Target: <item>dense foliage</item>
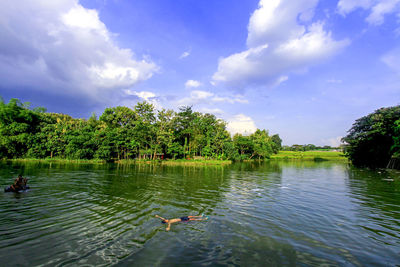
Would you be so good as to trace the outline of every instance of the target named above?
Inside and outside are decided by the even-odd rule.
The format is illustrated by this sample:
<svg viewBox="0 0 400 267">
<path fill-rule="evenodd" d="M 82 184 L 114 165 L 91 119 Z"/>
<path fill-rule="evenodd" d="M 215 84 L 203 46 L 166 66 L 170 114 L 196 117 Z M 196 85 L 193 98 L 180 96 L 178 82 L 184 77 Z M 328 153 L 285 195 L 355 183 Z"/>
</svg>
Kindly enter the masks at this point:
<svg viewBox="0 0 400 267">
<path fill-rule="evenodd" d="M 295 144 L 291 146 L 283 146 L 282 149 L 284 151 L 307 151 L 324 150 L 328 150 L 326 151 L 333 150 L 339 150 L 342 148 L 338 147 L 332 147 L 327 145 L 325 146 L 317 146 L 313 144 L 310 144 L 302 145 Z"/>
<path fill-rule="evenodd" d="M 53 113 L 46 113 L 44 108 L 29 109 L 29 105 L 12 98 L 7 104 L 0 99 L 0 158 L 43 158 L 119 160 L 123 159 L 190 158 L 200 157 L 208 159 L 225 159 L 242 160 L 255 158 L 260 159 L 268 158 L 273 153 L 277 153 L 281 147 L 282 141 L 278 135 L 269 136 L 267 130 L 257 130 L 254 134 L 247 136 L 236 134 L 232 139 L 226 128 L 226 123 L 213 115 L 194 112 L 191 107 L 181 107 L 179 111 L 166 110 L 156 111 L 153 105 L 145 102 L 139 103 L 132 109 L 120 106 L 106 109 L 98 120 L 95 115 L 88 119 L 75 119 L 68 115 Z"/>
<path fill-rule="evenodd" d="M 374 112 L 355 121 L 347 136 L 343 138 L 343 141 L 347 143 L 346 149 L 346 153 L 354 165 L 358 166 L 375 167 L 385 167 L 392 156 L 398 154 L 400 150 L 400 106 L 394 106 L 396 107 L 383 108 L 379 109 Z"/>
<path fill-rule="evenodd" d="M 394 134 L 393 139 L 394 143 L 391 149 L 392 154 L 393 152 L 393 157 L 400 158 L 400 119 L 395 121 L 394 132 Z"/>
</svg>

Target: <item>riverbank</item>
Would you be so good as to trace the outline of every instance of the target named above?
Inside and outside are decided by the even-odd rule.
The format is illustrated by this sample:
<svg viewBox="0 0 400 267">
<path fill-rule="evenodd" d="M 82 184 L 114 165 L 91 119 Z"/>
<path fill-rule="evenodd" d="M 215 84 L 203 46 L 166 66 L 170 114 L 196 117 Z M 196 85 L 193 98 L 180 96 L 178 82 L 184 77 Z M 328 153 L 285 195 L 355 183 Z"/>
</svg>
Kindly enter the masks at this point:
<svg viewBox="0 0 400 267">
<path fill-rule="evenodd" d="M 277 154 L 271 155 L 270 159 L 273 160 L 287 160 L 291 159 L 295 160 L 299 160 L 324 161 L 337 161 L 348 162 L 348 160 L 345 156 L 343 152 L 331 151 L 281 151 Z"/>
<path fill-rule="evenodd" d="M 125 165 L 134 164 L 158 164 L 168 166 L 180 166 L 178 165 L 187 166 L 199 166 L 206 165 L 204 166 L 215 165 L 228 165 L 233 162 L 230 160 L 203 160 L 205 159 L 197 160 L 192 160 L 180 159 L 174 160 L 170 159 L 162 160 L 137 160 L 131 159 L 133 160 L 118 160 L 113 162 L 113 163 Z M 54 163 L 69 164 L 67 163 L 76 164 L 104 164 L 109 163 L 105 160 L 93 159 L 90 160 L 86 159 L 59 159 L 55 158 L 37 159 L 29 159 L 5 159 L 2 161 L 23 162 L 27 162 L 50 163 Z"/>
<path fill-rule="evenodd" d="M 195 166 L 208 165 L 228 165 L 232 163 L 232 161 L 230 160 L 203 160 L 205 159 L 199 160 L 188 160 L 184 159 L 170 160 L 166 159 L 168 160 L 120 160 L 115 163 L 122 164 L 154 164 L 156 163 L 167 166 Z"/>
<path fill-rule="evenodd" d="M 103 164 L 108 163 L 104 160 L 94 159 L 89 160 L 87 159 L 63 159 L 53 158 L 39 159 L 35 159 L 30 158 L 26 159 L 3 159 L 2 161 L 22 162 L 29 162 L 48 163 L 64 163 L 83 164 Z"/>
<path fill-rule="evenodd" d="M 342 152 L 330 151 L 307 151 L 303 152 L 291 151 L 281 151 L 277 154 L 271 155 L 270 160 L 293 160 L 316 161 L 335 161 L 348 162 L 348 160 Z M 189 160 L 185 159 L 178 159 L 174 160 L 170 159 L 162 160 L 137 160 L 134 159 L 130 160 L 118 160 L 113 163 L 120 164 L 158 164 L 168 166 L 222 166 L 231 164 L 232 160 L 219 160 L 193 159 Z M 55 163 L 69 164 L 67 163 L 76 164 L 104 164 L 108 162 L 104 160 L 94 159 L 89 160 L 85 159 L 69 159 L 49 158 L 44 159 L 8 159 L 8 161 L 21 162 Z M 257 161 L 255 159 L 249 161 Z"/>
</svg>

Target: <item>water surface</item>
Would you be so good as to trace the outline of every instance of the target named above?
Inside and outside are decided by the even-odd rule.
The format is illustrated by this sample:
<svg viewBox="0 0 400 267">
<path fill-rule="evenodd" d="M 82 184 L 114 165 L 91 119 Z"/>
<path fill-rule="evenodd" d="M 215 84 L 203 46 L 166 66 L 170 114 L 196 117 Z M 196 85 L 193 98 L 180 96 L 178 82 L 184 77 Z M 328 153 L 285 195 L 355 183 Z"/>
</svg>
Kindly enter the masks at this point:
<svg viewBox="0 0 400 267">
<path fill-rule="evenodd" d="M 25 193 L 0 193 L 0 261 L 10 266 L 82 266 L 283 266 L 395 266 L 400 264 L 400 173 L 396 171 L 356 169 L 342 163 L 283 161 L 273 161 L 264 163 L 240 163 L 222 167 L 190 167 L 147 165 L 91 165 L 20 163 L 0 162 L 0 185 L 7 186 L 20 172 L 30 178 L 31 190 Z M 168 218 L 205 214 L 211 218 L 205 222 L 193 222 L 174 224 L 169 232 L 165 231 L 165 225 L 155 218 L 155 213 Z"/>
</svg>

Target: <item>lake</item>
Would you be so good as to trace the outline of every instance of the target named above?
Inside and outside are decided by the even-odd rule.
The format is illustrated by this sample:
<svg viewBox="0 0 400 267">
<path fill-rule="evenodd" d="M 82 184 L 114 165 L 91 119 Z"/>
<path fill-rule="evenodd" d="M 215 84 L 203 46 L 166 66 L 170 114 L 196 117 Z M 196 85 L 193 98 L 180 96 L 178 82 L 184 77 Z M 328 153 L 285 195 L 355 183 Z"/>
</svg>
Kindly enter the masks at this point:
<svg viewBox="0 0 400 267">
<path fill-rule="evenodd" d="M 30 191 L 23 193 L 0 193 L 0 261 L 2 266 L 188 266 L 393 266 L 400 265 L 400 172 L 392 170 L 371 170 L 354 168 L 345 163 L 323 162 L 279 161 L 244 163 L 236 163 L 229 166 L 211 166 L 205 167 L 146 165 L 84 165 L 45 163 L 20 163 L 2 161 L 0 165 L 0 184 L 5 188 L 20 173 L 29 178 Z M 173 223 L 170 231 L 165 231 L 166 226 L 153 216 L 157 214 L 167 218 L 206 214 L 209 221 Z"/>
</svg>

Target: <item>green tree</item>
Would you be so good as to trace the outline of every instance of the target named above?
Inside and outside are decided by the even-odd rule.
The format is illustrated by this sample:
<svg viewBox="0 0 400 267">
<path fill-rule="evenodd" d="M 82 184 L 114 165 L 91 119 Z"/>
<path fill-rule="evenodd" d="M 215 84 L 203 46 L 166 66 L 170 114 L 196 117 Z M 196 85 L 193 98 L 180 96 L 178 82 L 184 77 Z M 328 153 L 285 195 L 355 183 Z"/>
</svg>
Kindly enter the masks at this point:
<svg viewBox="0 0 400 267">
<path fill-rule="evenodd" d="M 262 159 L 269 158 L 273 151 L 272 148 L 272 143 L 273 143 L 266 130 L 261 130 L 257 129 L 255 133 L 253 133 L 250 137 L 253 143 L 253 152 L 250 158 L 257 157 L 258 157 L 258 159 L 264 158 Z"/>
<path fill-rule="evenodd" d="M 271 136 L 271 141 L 272 141 L 271 145 L 273 153 L 277 154 L 282 148 L 282 140 L 279 136 L 279 134 L 276 134 Z"/>
<path fill-rule="evenodd" d="M 0 99 L 0 158 L 13 158 L 24 157 L 29 149 L 31 147 L 35 140 L 34 136 L 38 130 L 40 119 L 39 114 L 29 109 L 29 103 L 22 103 L 17 99 L 11 99 L 8 104 L 4 104 L 4 100 Z"/>
<path fill-rule="evenodd" d="M 107 108 L 100 117 L 100 121 L 104 122 L 108 126 L 100 129 L 98 136 L 101 140 L 99 149 L 101 150 L 97 153 L 97 157 L 104 158 L 108 157 L 108 159 L 114 158 L 121 159 L 127 159 L 129 156 L 131 145 L 131 137 L 133 133 L 133 129 L 135 129 L 138 123 L 138 117 L 136 112 L 128 107 L 123 107 L 120 106 L 112 108 Z"/>
<path fill-rule="evenodd" d="M 213 135 L 211 135 L 211 142 L 214 154 L 217 155 L 217 158 L 220 159 L 224 158 L 225 156 L 224 150 L 228 142 L 232 141 L 231 140 L 229 132 L 226 129 L 226 122 L 225 122 L 221 120 L 216 120 L 214 128 Z"/>
<path fill-rule="evenodd" d="M 303 146 L 305 151 L 308 151 L 315 150 L 318 148 L 314 145 L 312 144 L 308 144 Z"/>
<path fill-rule="evenodd" d="M 65 138 L 65 134 L 67 131 L 67 121 L 72 119 L 70 116 L 62 114 L 52 113 L 46 113 L 42 114 L 41 113 L 40 131 L 35 135 L 36 139 L 35 145 L 31 147 L 28 153 L 30 156 L 35 157 L 44 158 L 48 157 L 53 158 L 54 156 L 59 157 L 63 157 L 64 155 L 65 147 L 67 142 Z"/>
<path fill-rule="evenodd" d="M 253 153 L 254 149 L 254 144 L 252 140 L 249 136 L 246 136 L 236 133 L 233 138 L 233 142 L 235 147 L 239 152 L 240 156 L 240 160 L 242 160 L 249 159 Z"/>
<path fill-rule="evenodd" d="M 98 144 L 95 138 L 95 134 L 99 124 L 99 122 L 94 115 L 88 120 L 80 119 L 75 121 L 75 127 L 68 132 L 67 139 L 67 143 L 65 151 L 66 158 L 73 159 L 93 159 L 96 152 L 98 148 Z"/>
<path fill-rule="evenodd" d="M 133 136 L 135 140 L 138 145 L 138 157 L 141 158 L 141 157 L 145 158 L 150 157 L 151 160 L 157 151 L 157 146 L 156 133 L 157 131 L 155 123 L 156 123 L 156 118 L 155 109 L 153 105 L 149 103 L 145 102 L 139 102 L 134 108 L 137 115 L 137 119 L 135 127 L 133 130 Z"/>
<path fill-rule="evenodd" d="M 137 158 L 147 158 L 154 159 L 158 153 L 163 153 L 166 157 L 179 158 L 198 156 L 216 159 L 233 159 L 268 158 L 273 149 L 279 150 L 282 142 L 277 134 L 270 138 L 266 130 L 258 130 L 250 136 L 235 135 L 233 141 L 226 129 L 226 122 L 217 118 L 213 115 L 194 112 L 190 106 L 181 107 L 178 114 L 171 110 L 156 111 L 153 105 L 146 102 L 137 103 L 133 109 L 120 106 L 105 109 L 99 119 L 94 115 L 88 119 L 76 119 L 66 114 L 46 113 L 44 108 L 29 109 L 29 103 L 22 103 L 17 99 L 13 99 L 6 105 L 0 97 L 0 158 L 18 158 L 22 157 L 45 158 L 90 159 L 94 158 L 107 160 Z"/>
<path fill-rule="evenodd" d="M 400 119 L 395 121 L 394 132 L 393 141 L 393 145 L 391 148 L 391 152 L 393 156 L 393 157 L 400 158 Z"/>
<path fill-rule="evenodd" d="M 168 149 L 170 144 L 174 143 L 173 127 L 172 122 L 174 114 L 173 110 L 167 110 L 163 109 L 157 113 L 157 120 L 154 126 L 155 131 L 155 141 L 153 147 L 154 154 L 153 157 L 154 158 L 156 153 L 160 153 L 165 154 L 169 153 Z M 173 149 L 169 152 L 173 153 Z"/>
<path fill-rule="evenodd" d="M 395 122 L 400 119 L 400 106 L 396 106 L 392 107 L 379 109 L 368 115 L 356 120 L 352 127 L 348 132 L 348 135 L 341 140 L 346 142 L 346 154 L 350 159 L 354 165 L 358 166 L 375 167 L 385 167 L 392 155 L 394 151 L 392 147 L 395 145 L 396 135 L 396 126 Z"/>
<path fill-rule="evenodd" d="M 190 155 L 191 151 L 190 149 L 192 144 L 191 143 L 191 137 L 193 136 L 194 130 L 193 123 L 195 120 L 196 115 L 193 111 L 191 106 L 183 106 L 185 107 L 180 107 L 180 112 L 177 113 L 174 119 L 174 130 L 177 142 L 181 145 L 183 146 L 184 153 L 185 157 Z"/>
<path fill-rule="evenodd" d="M 228 138 L 230 139 L 226 139 L 224 143 L 224 152 L 226 156 L 226 159 L 236 160 L 240 160 L 240 156 L 238 151 L 235 147 L 234 143 L 230 137 Z"/>
</svg>

